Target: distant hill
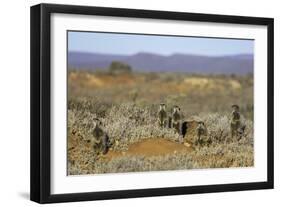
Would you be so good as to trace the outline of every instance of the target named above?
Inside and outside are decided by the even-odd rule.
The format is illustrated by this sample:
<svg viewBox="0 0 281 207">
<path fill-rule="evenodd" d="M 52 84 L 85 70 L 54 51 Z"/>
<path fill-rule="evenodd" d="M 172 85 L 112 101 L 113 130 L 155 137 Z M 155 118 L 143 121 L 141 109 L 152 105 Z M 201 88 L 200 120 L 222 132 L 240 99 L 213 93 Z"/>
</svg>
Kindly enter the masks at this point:
<svg viewBox="0 0 281 207">
<path fill-rule="evenodd" d="M 68 52 L 68 65 L 70 68 L 92 70 L 100 69 L 104 68 L 104 69 L 108 68 L 112 61 L 120 61 L 128 64 L 136 71 L 143 71 L 164 72 L 170 71 L 181 72 L 197 73 L 210 74 L 236 74 L 241 75 L 249 73 L 253 73 L 253 55 L 249 54 L 242 54 L 227 56 L 222 56 L 216 57 L 185 54 L 175 54 L 168 56 L 161 55 L 157 54 L 147 53 L 139 53 L 132 55 L 120 55 L 102 54 L 94 53 L 72 52 Z"/>
</svg>

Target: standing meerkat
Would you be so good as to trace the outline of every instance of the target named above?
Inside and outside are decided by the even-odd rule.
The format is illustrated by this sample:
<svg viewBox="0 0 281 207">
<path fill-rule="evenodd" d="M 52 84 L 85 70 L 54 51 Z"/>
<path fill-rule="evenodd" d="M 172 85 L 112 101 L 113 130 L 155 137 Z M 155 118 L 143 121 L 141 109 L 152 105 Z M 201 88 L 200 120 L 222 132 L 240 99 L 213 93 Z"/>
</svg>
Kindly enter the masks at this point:
<svg viewBox="0 0 281 207">
<path fill-rule="evenodd" d="M 196 127 L 197 135 L 197 141 L 200 145 L 202 143 L 202 139 L 201 139 L 204 134 L 206 133 L 206 129 L 205 125 L 203 121 L 199 121 L 198 124 L 197 129 Z"/>
<path fill-rule="evenodd" d="M 231 114 L 231 120 L 230 124 L 231 134 L 232 139 L 234 136 L 237 137 L 239 128 L 240 128 L 241 123 L 240 121 L 240 117 L 239 106 L 237 105 L 232 105 L 232 108 L 233 110 Z"/>
<path fill-rule="evenodd" d="M 179 133 L 181 133 L 181 120 L 180 107 L 176 106 L 174 106 L 172 110 L 172 128 L 173 128 Z"/>
<path fill-rule="evenodd" d="M 160 126 L 161 127 L 165 127 L 167 123 L 167 118 L 166 105 L 163 103 L 162 102 L 159 106 L 158 115 L 158 123 Z"/>
<path fill-rule="evenodd" d="M 109 142 L 109 138 L 106 132 L 101 128 L 101 124 L 102 124 L 100 120 L 96 118 L 94 118 L 93 121 L 93 127 L 94 125 L 92 132 L 93 137 L 92 142 L 93 140 L 93 145 L 94 149 L 98 151 L 99 153 L 101 150 L 102 154 L 106 154 L 108 151 L 110 145 Z"/>
</svg>

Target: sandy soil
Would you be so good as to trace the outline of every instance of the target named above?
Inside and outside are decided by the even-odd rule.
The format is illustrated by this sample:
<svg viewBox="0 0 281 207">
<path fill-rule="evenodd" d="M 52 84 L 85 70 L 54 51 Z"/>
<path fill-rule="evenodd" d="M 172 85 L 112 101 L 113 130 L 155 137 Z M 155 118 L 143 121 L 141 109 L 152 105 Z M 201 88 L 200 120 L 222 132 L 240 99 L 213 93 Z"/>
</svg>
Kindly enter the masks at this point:
<svg viewBox="0 0 281 207">
<path fill-rule="evenodd" d="M 174 142 L 164 139 L 148 139 L 137 143 L 135 143 L 129 146 L 128 150 L 123 152 L 114 151 L 110 151 L 103 157 L 106 158 L 111 159 L 122 156 L 134 155 L 153 156 L 159 156 L 164 155 L 181 152 L 189 152 L 193 150 L 193 149 L 189 143 L 182 144 Z"/>
</svg>

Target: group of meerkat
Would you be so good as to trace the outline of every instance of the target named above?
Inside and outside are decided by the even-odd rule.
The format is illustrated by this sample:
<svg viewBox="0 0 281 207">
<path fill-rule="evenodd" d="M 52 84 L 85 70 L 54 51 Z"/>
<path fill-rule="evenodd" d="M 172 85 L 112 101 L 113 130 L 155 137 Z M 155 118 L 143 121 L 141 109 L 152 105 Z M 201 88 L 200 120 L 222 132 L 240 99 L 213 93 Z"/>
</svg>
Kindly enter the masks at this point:
<svg viewBox="0 0 281 207">
<path fill-rule="evenodd" d="M 166 108 L 166 104 L 162 103 L 161 103 L 159 107 L 158 114 L 158 122 L 160 126 L 160 127 L 165 128 L 165 127 L 169 128 L 173 128 L 178 132 L 180 133 L 180 122 L 182 117 L 181 116 L 180 111 L 180 107 L 176 106 L 173 106 L 172 110 L 171 115 L 168 115 L 167 109 Z"/>
<path fill-rule="evenodd" d="M 180 112 L 180 107 L 176 105 L 172 107 L 171 114 L 169 115 L 166 108 L 166 104 L 165 103 L 161 103 L 159 106 L 158 115 L 158 123 L 160 127 L 165 128 L 173 128 L 177 133 L 181 135 L 180 138 L 179 142 L 182 143 L 183 141 L 183 139 L 187 131 L 187 122 L 183 121 L 182 116 Z M 198 138 L 198 140 L 200 140 L 202 135 L 205 133 L 206 129 L 204 123 L 205 122 L 198 122 L 198 125 L 196 129 Z"/>
<path fill-rule="evenodd" d="M 179 141 L 182 143 L 185 135 L 187 131 L 187 122 L 182 121 L 182 116 L 180 112 L 180 106 L 173 106 L 170 114 L 169 115 L 166 109 L 166 104 L 161 103 L 159 107 L 158 114 L 158 123 L 160 127 L 165 128 L 172 128 L 181 135 Z M 111 146 L 108 134 L 102 129 L 102 122 L 97 118 L 93 118 L 93 128 L 92 133 L 93 137 L 92 140 L 94 149 L 98 152 L 102 152 L 102 154 L 106 154 Z M 238 137 L 238 140 L 240 140 L 245 130 L 245 125 L 241 125 L 239 107 L 238 105 L 232 105 L 231 122 L 230 120 L 231 137 Z M 196 128 L 197 136 L 197 142 L 201 143 L 202 136 L 206 133 L 206 129 L 205 125 L 203 121 L 199 121 Z"/>
<path fill-rule="evenodd" d="M 172 128 L 178 133 L 181 135 L 179 141 L 182 142 L 185 135 L 187 131 L 187 122 L 184 122 L 180 113 L 180 107 L 178 106 L 173 106 L 172 109 L 171 115 L 168 115 L 168 113 L 166 109 L 166 104 L 162 102 L 159 106 L 158 115 L 158 123 L 160 127 L 165 128 Z M 239 105 L 231 105 L 232 109 L 230 125 L 231 137 L 235 137 L 239 140 L 241 139 L 244 133 L 245 129 L 245 125 L 242 125 L 240 119 Z M 201 142 L 202 140 L 202 136 L 207 133 L 206 132 L 206 127 L 204 122 L 203 121 L 199 121 L 197 126 L 196 128 L 197 138 L 197 142 Z"/>
</svg>

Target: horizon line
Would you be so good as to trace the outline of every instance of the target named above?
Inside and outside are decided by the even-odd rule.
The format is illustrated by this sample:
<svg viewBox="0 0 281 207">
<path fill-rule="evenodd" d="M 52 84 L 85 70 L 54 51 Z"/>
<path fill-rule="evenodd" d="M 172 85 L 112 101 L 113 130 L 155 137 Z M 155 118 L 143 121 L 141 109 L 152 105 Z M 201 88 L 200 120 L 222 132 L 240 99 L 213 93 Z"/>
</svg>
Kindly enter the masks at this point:
<svg viewBox="0 0 281 207">
<path fill-rule="evenodd" d="M 73 52 L 80 53 L 92 54 L 107 55 L 125 56 L 132 56 L 140 54 L 145 54 L 156 55 L 165 57 L 169 57 L 177 55 L 186 55 L 195 56 L 212 57 L 227 57 L 234 56 L 245 55 L 249 55 L 254 56 L 254 53 L 236 53 L 232 54 L 218 55 L 207 55 L 203 54 L 189 53 L 177 53 L 177 52 L 169 54 L 165 54 L 157 53 L 142 51 L 130 54 L 126 54 L 106 53 L 95 52 L 87 51 L 71 50 L 68 50 L 67 53 Z"/>
</svg>

